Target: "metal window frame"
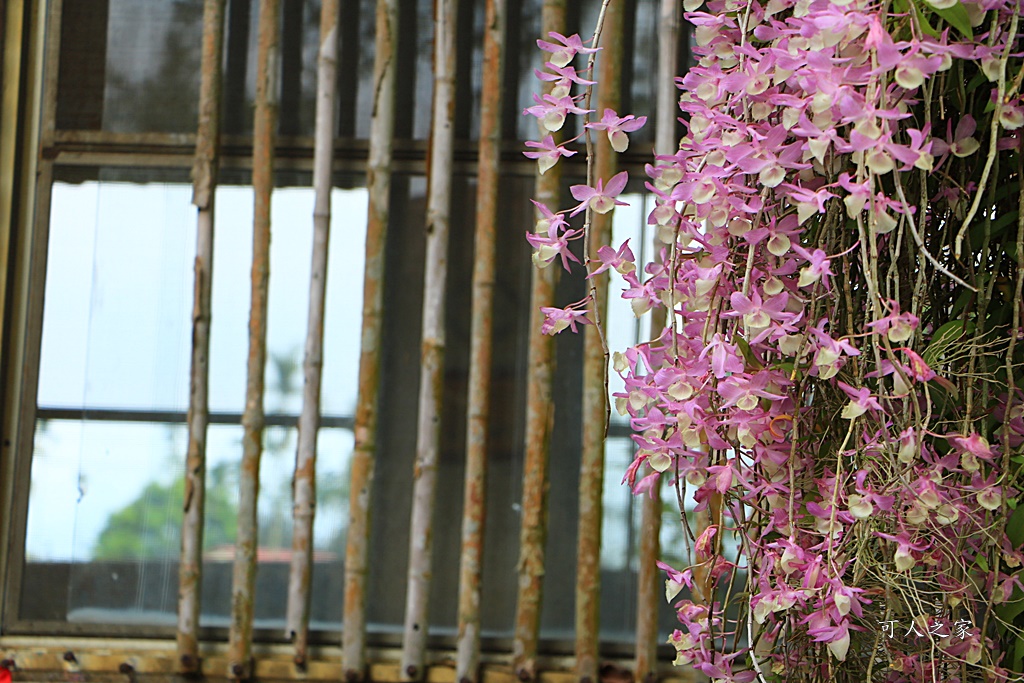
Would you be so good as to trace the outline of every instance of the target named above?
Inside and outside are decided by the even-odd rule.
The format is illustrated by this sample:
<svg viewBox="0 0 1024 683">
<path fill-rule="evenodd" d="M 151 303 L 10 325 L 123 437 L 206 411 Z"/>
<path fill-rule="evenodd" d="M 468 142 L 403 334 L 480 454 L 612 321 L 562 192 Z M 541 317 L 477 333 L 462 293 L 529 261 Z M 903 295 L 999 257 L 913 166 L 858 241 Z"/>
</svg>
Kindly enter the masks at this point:
<svg viewBox="0 0 1024 683">
<path fill-rule="evenodd" d="M 27 44 L 18 45 L 20 55 L 5 60 L 5 82 L 9 82 L 9 67 L 21 72 L 23 59 L 26 73 L 23 108 L 11 137 L 22 151 L 23 161 L 18 169 L 23 186 L 20 193 L 21 206 L 17 214 L 12 213 L 5 237 L 14 246 L 9 310 L 6 314 L 3 352 L 7 361 L 3 403 L 3 508 L 5 520 L 2 531 L 5 552 L 0 555 L 0 577 L 5 588 L 20 584 L 23 570 L 24 540 L 31 464 L 23 456 L 33 439 L 34 406 L 25 409 L 27 396 L 34 396 L 38 375 L 39 341 L 42 302 L 45 277 L 45 241 L 49 219 L 49 194 L 52 166 L 38 154 L 52 130 L 53 110 L 45 104 L 51 100 L 56 86 L 43 80 L 44 65 L 55 54 L 46 48 L 45 35 L 53 28 L 48 22 L 47 4 L 10 0 L 9 10 L 28 9 L 22 16 Z M 5 590 L 3 603 L 0 607 L 0 631 L 8 633 L 19 606 L 20 591 Z M 6 28 L 10 31 L 21 29 L 11 21 Z M 13 52 L 16 47 L 6 44 Z"/>
</svg>

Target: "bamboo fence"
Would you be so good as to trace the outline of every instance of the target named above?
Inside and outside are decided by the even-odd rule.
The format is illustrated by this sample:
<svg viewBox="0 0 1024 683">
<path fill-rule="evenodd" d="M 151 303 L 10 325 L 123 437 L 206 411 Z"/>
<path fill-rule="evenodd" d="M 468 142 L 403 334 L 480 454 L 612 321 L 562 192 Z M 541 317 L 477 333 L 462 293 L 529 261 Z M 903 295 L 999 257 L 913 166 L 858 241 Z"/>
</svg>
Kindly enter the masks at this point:
<svg viewBox="0 0 1024 683">
<path fill-rule="evenodd" d="M 662 501 L 659 487 L 654 487 L 648 496 L 644 496 L 641 503 L 641 526 L 640 560 L 637 580 L 638 586 L 634 676 L 637 683 L 653 683 L 657 675 L 657 642 L 658 616 L 662 599 L 660 576 L 656 563 L 660 555 L 660 538 Z M 680 0 L 661 0 L 659 9 L 658 36 L 658 84 L 669 83 L 678 73 L 678 51 L 680 28 Z M 677 120 L 679 115 L 678 100 L 675 89 L 662 87 L 657 90 L 655 141 L 655 155 L 672 155 L 678 147 Z M 665 327 L 666 317 L 664 309 L 659 307 L 652 311 L 651 337 L 656 338 Z"/>
<path fill-rule="evenodd" d="M 376 49 L 373 80 L 374 92 L 367 171 L 368 213 L 366 232 L 361 339 L 357 402 L 354 433 L 355 443 L 352 459 L 348 527 L 346 541 L 342 656 L 346 682 L 354 683 L 366 677 L 366 589 L 370 527 L 371 495 L 376 457 L 380 385 L 385 245 L 388 229 L 394 138 L 399 9 L 398 0 L 378 0 L 376 8 Z"/>
<path fill-rule="evenodd" d="M 582 447 L 580 472 L 576 596 L 576 672 L 581 683 L 595 683 L 598 678 L 600 623 L 601 565 L 600 558 L 602 509 L 606 434 L 608 425 L 607 350 L 601 334 L 593 326 L 585 329 L 583 370 Z M 623 2 L 611 2 L 607 8 L 600 44 L 597 110 L 596 117 L 609 109 L 620 113 L 621 103 L 623 46 L 626 13 Z M 617 157 L 605 134 L 597 134 L 595 143 L 594 177 L 606 182 L 616 173 Z M 589 238 L 589 253 L 593 259 L 598 248 L 611 243 L 614 212 L 593 215 Z M 590 278 L 595 301 L 591 303 L 601 321 L 606 321 L 609 278 L 606 272 Z"/>
<path fill-rule="evenodd" d="M 553 416 L 552 383 L 555 367 L 554 339 L 539 333 L 543 319 L 540 307 L 554 305 L 558 268 L 553 265 L 543 269 L 532 268 L 530 308 L 525 445 L 517 600 L 513 645 L 513 668 L 520 681 L 534 681 L 538 674 L 536 661 L 539 636 L 547 533 L 547 489 L 549 454 Z M 561 163 L 544 173 L 536 172 L 534 196 L 537 201 L 550 207 L 558 207 L 561 191 Z M 542 7 L 542 37 L 552 32 L 566 33 L 566 0 L 544 0 Z M 554 83 L 546 83 L 542 92 L 550 93 Z M 561 135 L 555 134 L 556 141 L 560 141 Z"/>
<path fill-rule="evenodd" d="M 298 441 L 294 476 L 292 553 L 287 602 L 287 633 L 294 641 L 294 662 L 304 669 L 308 655 L 309 628 L 313 553 L 313 525 L 315 516 L 317 437 L 320 424 L 320 404 L 328 251 L 330 233 L 333 145 L 336 119 L 339 0 L 322 0 L 316 106 L 313 183 L 315 198 L 313 217 L 313 241 L 307 331 L 303 368 L 304 386 L 302 409 L 298 423 Z"/>
<path fill-rule="evenodd" d="M 472 293 L 472 312 L 466 455 L 458 611 L 458 640 L 456 660 L 456 677 L 459 683 L 477 683 L 479 679 L 481 578 L 486 510 L 486 469 L 491 398 L 490 386 L 493 334 L 493 292 L 495 281 L 495 258 L 500 176 L 502 85 L 505 42 L 506 0 L 487 0 L 485 19 L 482 92 L 480 110 L 480 131 Z"/>
<path fill-rule="evenodd" d="M 259 473 L 265 416 L 263 407 L 266 348 L 271 203 L 278 104 L 277 54 L 280 37 L 280 0 L 261 0 L 259 11 L 257 69 L 253 145 L 252 182 L 254 193 L 253 246 L 246 397 L 242 421 L 243 431 L 237 531 L 233 577 L 231 623 L 229 637 L 229 676 L 239 679 L 249 679 L 252 669 L 252 644 L 254 609 L 254 594 L 258 539 L 257 506 L 259 487 Z"/>
<path fill-rule="evenodd" d="M 444 391 L 445 307 L 454 137 L 456 55 L 456 33 L 459 0 L 436 0 L 434 7 L 434 67 L 432 117 L 429 150 L 426 220 L 426 261 L 423 294 L 422 348 L 414 482 L 410 530 L 410 545 L 401 672 L 406 680 L 419 680 L 423 674 L 426 641 L 432 555 L 433 516 L 436 491 L 442 405 Z"/>
<path fill-rule="evenodd" d="M 197 240 L 194 267 L 194 301 L 192 315 L 192 339 L 189 406 L 187 415 L 188 447 L 186 459 L 184 509 L 181 538 L 177 642 L 179 671 L 189 674 L 198 673 L 200 666 L 198 639 L 201 597 L 207 430 L 209 419 L 208 394 L 214 218 L 214 199 L 219 161 L 220 114 L 225 0 L 207 0 L 204 4 L 198 128 L 193 173 L 193 203 L 197 208 Z"/>
</svg>

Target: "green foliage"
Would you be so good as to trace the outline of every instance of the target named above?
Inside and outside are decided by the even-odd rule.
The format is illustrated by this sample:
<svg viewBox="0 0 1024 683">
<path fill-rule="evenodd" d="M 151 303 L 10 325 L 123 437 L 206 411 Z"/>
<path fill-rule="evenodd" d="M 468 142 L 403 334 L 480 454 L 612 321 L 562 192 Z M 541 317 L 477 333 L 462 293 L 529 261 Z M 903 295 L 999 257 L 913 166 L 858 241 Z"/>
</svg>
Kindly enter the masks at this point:
<svg viewBox="0 0 1024 683">
<path fill-rule="evenodd" d="M 179 477 L 169 485 L 151 481 L 136 499 L 111 516 L 93 547 L 93 560 L 151 559 L 177 557 L 180 551 L 180 533 L 183 515 L 184 477 Z M 210 478 L 212 484 L 206 491 L 205 514 L 204 547 L 209 548 L 233 543 L 236 531 L 236 512 L 222 471 L 216 471 Z"/>
</svg>

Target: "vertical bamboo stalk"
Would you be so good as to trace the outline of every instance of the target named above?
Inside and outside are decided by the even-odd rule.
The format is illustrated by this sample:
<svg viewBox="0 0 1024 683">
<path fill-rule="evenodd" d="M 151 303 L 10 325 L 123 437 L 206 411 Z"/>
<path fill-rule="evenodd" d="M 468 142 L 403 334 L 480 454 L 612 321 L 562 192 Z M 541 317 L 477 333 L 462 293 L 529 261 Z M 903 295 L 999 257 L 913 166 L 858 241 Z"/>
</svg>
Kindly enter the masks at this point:
<svg viewBox="0 0 1024 683">
<path fill-rule="evenodd" d="M 654 487 L 650 496 L 644 496 L 641 505 L 640 558 L 638 576 L 638 586 L 635 673 L 634 680 L 638 683 L 651 683 L 656 679 L 657 671 L 658 618 L 662 596 L 656 563 L 660 556 L 661 500 L 659 487 Z"/>
<path fill-rule="evenodd" d="M 376 11 L 376 51 L 374 71 L 374 95 L 367 176 L 368 202 L 358 396 L 354 430 L 355 442 L 351 465 L 350 510 L 346 544 L 345 575 L 345 597 L 343 622 L 342 655 L 346 682 L 355 683 L 365 678 L 366 586 L 370 524 L 370 504 L 375 460 L 379 402 L 382 317 L 385 245 L 389 212 L 395 118 L 398 24 L 398 0 L 378 0 Z"/>
<path fill-rule="evenodd" d="M 598 680 L 601 574 L 600 552 L 607 410 L 607 360 L 601 337 L 594 328 L 587 328 L 584 342 L 582 433 L 582 448 L 579 490 L 578 550 L 576 593 L 576 672 L 581 683 L 594 683 Z M 622 70 L 625 10 L 623 1 L 608 4 L 601 41 L 602 51 L 599 58 L 598 115 L 608 108 L 618 112 L 621 106 Z M 598 134 L 593 175 L 606 181 L 616 173 L 616 155 L 605 134 Z M 596 254 L 599 247 L 611 243 L 613 212 L 594 215 L 590 233 L 590 254 Z M 596 297 L 593 305 L 602 321 L 607 319 L 608 275 L 607 271 L 593 278 Z"/>
<path fill-rule="evenodd" d="M 667 86 L 677 77 L 680 33 L 680 0 L 661 0 L 659 13 L 658 36 L 659 36 L 656 114 L 655 149 L 657 155 L 671 155 L 678 151 L 677 120 L 680 115 L 678 93 L 677 88 Z"/>
<path fill-rule="evenodd" d="M 659 575 L 656 563 L 660 555 L 661 502 L 660 487 L 654 487 L 650 496 L 644 496 L 641 505 L 641 539 L 638 578 L 635 678 L 636 683 L 653 683 L 657 675 L 658 616 L 661 598 Z M 656 155 L 671 155 L 678 146 L 676 135 L 676 120 L 678 116 L 678 99 L 675 88 L 666 87 L 677 74 L 680 0 L 661 0 L 659 16 L 659 34 L 655 144 Z M 663 308 L 655 308 L 652 314 L 651 338 L 655 338 L 664 329 L 667 317 Z"/>
<path fill-rule="evenodd" d="M 405 680 L 419 680 L 422 676 L 426 641 L 432 553 L 432 521 L 435 497 L 443 390 L 445 338 L 445 303 L 454 133 L 456 38 L 458 0 L 436 0 L 434 7 L 434 82 L 428 177 L 426 229 L 426 262 L 423 298 L 423 320 L 417 442 L 410 534 L 410 546 L 401 674 Z"/>
<path fill-rule="evenodd" d="M 533 268 L 530 307 L 525 444 L 517 602 L 513 646 L 513 668 L 520 681 L 534 681 L 537 676 L 536 658 L 539 634 L 547 532 L 547 502 L 548 466 L 553 410 L 551 394 L 555 365 L 554 342 L 552 337 L 539 333 L 544 318 L 540 311 L 541 306 L 553 306 L 558 270 L 555 265 L 543 269 Z M 537 201 L 555 210 L 559 203 L 562 165 L 558 163 L 544 174 L 536 173 L 534 194 Z M 566 0 L 544 0 L 542 7 L 542 37 L 552 32 L 566 33 Z M 545 83 L 543 90 L 549 94 L 554 83 Z"/>
<path fill-rule="evenodd" d="M 206 0 L 204 6 L 198 128 L 193 173 L 193 203 L 197 208 L 197 242 L 194 266 L 194 295 L 190 387 L 190 398 L 187 419 L 189 437 L 186 460 L 184 508 L 179 567 L 179 594 L 177 639 L 179 672 L 193 674 L 199 671 L 198 633 L 201 605 L 202 559 L 204 517 L 207 427 L 209 418 L 208 394 L 214 218 L 214 199 L 218 167 L 225 0 Z"/>
<path fill-rule="evenodd" d="M 251 299 L 246 399 L 242 420 L 243 431 L 238 518 L 232 590 L 232 616 L 229 639 L 229 677 L 241 679 L 251 678 L 252 670 L 251 654 L 252 650 L 253 608 L 258 539 L 257 505 L 264 419 L 263 399 L 266 358 L 267 306 L 268 299 L 271 195 L 273 187 L 273 160 L 278 106 L 277 79 L 280 12 L 280 0 L 261 0 L 258 24 L 258 44 L 252 174 L 254 197 L 253 250 L 251 276 Z"/>
<path fill-rule="evenodd" d="M 476 683 L 479 679 L 480 622 L 480 592 L 486 506 L 486 465 L 490 408 L 490 377 L 492 353 L 493 293 L 495 274 L 495 243 L 500 172 L 502 87 L 504 57 L 506 0 L 487 0 L 485 22 L 476 219 L 474 266 L 472 292 L 472 318 L 467 425 L 467 447 L 460 575 L 456 677 L 459 683 Z"/>
<path fill-rule="evenodd" d="M 303 369 L 304 377 L 303 405 L 298 424 L 298 439 L 294 477 L 292 553 L 287 610 L 287 632 L 294 640 L 294 663 L 304 669 L 307 658 L 311 597 L 311 583 L 313 552 L 313 524 L 315 515 L 317 436 L 320 424 L 320 402 L 327 267 L 331 210 L 332 168 L 335 116 L 337 93 L 337 62 L 339 19 L 339 0 L 324 0 L 321 10 L 321 23 L 316 112 L 313 183 L 315 196 L 313 217 L 314 229 L 307 331 Z"/>
</svg>

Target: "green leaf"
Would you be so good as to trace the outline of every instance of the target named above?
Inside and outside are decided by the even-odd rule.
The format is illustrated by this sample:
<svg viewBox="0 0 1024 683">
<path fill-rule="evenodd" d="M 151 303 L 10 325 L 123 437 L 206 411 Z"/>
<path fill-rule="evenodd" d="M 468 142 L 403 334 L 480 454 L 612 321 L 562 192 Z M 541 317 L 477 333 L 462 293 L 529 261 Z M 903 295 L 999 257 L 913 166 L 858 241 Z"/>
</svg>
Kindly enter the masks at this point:
<svg viewBox="0 0 1024 683">
<path fill-rule="evenodd" d="M 994 200 L 997 204 L 1011 195 L 1011 194 L 1015 196 L 1020 194 L 1020 186 L 1018 182 L 1009 182 L 1001 185 L 995 190 Z"/>
<path fill-rule="evenodd" d="M 931 24 L 923 15 L 919 15 L 921 18 L 919 25 L 923 33 L 934 38 L 939 38 L 941 34 L 938 29 L 932 26 Z"/>
<path fill-rule="evenodd" d="M 951 7 L 944 9 L 940 9 L 932 8 L 934 12 L 944 19 L 948 23 L 969 39 L 973 41 L 973 31 L 969 17 L 965 8 L 961 2 L 958 2 Z"/>
<path fill-rule="evenodd" d="M 989 572 L 990 570 L 988 563 L 986 559 L 983 554 L 978 554 L 976 557 L 976 565 L 981 568 L 985 572 Z"/>
<path fill-rule="evenodd" d="M 971 93 L 980 86 L 985 83 L 988 83 L 988 79 L 983 72 L 979 71 L 969 82 L 965 89 L 965 93 Z"/>
<path fill-rule="evenodd" d="M 1004 621 L 1011 622 L 1020 614 L 1024 611 L 1024 594 L 1018 587 L 1014 586 L 1013 593 L 1010 600 L 995 607 L 995 611 Z"/>
<path fill-rule="evenodd" d="M 969 322 L 965 325 L 963 320 L 955 320 L 946 323 L 936 330 L 929 345 L 921 354 L 924 361 L 929 365 L 935 364 L 951 344 L 965 335 L 971 334 L 974 330 L 974 323 Z"/>
<path fill-rule="evenodd" d="M 996 220 L 992 222 L 990 234 L 993 238 L 1000 234 L 1011 224 L 1016 224 L 1019 213 L 1015 209 L 1014 211 L 1009 211 L 999 216 Z"/>
<path fill-rule="evenodd" d="M 1018 507 L 1010 517 L 1007 523 L 1006 530 L 1007 537 L 1011 542 L 1014 547 L 1018 547 L 1024 544 L 1024 507 Z"/>
<path fill-rule="evenodd" d="M 735 335 L 733 339 L 739 347 L 748 367 L 755 368 L 759 370 L 763 369 L 763 365 L 757 358 L 750 347 L 747 341 L 738 335 Z"/>
<path fill-rule="evenodd" d="M 960 316 L 964 311 L 969 302 L 974 298 L 975 293 L 965 288 L 953 305 L 950 312 L 951 316 Z"/>
<path fill-rule="evenodd" d="M 927 17 L 927 14 L 923 11 L 924 7 L 922 2 L 919 0 L 911 6 L 918 21 L 917 22 L 922 32 L 932 37 L 936 38 L 940 38 L 940 32 L 934 27 L 931 24 Z M 894 9 L 902 5 L 905 9 L 896 9 L 898 13 L 907 13 L 907 3 L 897 0 L 894 4 Z"/>
</svg>

